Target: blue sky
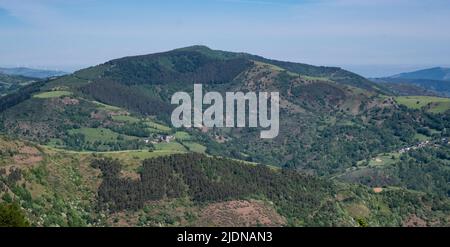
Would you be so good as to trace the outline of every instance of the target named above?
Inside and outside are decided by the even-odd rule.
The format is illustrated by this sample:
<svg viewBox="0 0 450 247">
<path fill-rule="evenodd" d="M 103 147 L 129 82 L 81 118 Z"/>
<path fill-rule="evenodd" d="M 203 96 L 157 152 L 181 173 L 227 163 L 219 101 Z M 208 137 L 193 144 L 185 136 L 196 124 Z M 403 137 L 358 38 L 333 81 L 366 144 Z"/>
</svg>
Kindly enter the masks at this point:
<svg viewBox="0 0 450 247">
<path fill-rule="evenodd" d="M 424 67 L 441 66 L 450 66 L 450 0 L 298 0 L 240 0 L 148 1 L 130 0 L 126 1 L 108 0 L 0 0 L 0 66 L 25 66 L 39 68 L 61 69 L 69 71 L 101 63 L 111 59 L 131 55 L 151 53 L 197 44 L 203 44 L 215 49 L 249 52 L 271 58 L 321 65 L 339 66 L 369 76 L 382 76 Z"/>
</svg>

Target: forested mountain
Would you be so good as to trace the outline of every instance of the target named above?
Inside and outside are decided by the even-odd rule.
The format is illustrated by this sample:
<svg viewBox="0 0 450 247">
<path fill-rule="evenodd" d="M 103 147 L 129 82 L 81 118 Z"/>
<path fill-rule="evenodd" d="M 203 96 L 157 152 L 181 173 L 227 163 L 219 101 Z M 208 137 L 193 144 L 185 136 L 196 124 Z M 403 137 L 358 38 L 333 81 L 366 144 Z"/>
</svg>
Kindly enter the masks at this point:
<svg viewBox="0 0 450 247">
<path fill-rule="evenodd" d="M 343 185 L 314 177 L 298 173 L 290 169 L 275 170 L 263 165 L 247 165 L 237 161 L 232 161 L 221 158 L 213 158 L 198 154 L 180 154 L 167 157 L 162 157 L 143 161 L 139 179 L 135 180 L 120 177 L 121 164 L 115 160 L 107 159 L 94 161 L 92 165 L 102 171 L 103 181 L 99 189 L 99 206 L 113 211 L 127 209 L 136 209 L 143 208 L 146 202 L 168 198 L 190 197 L 194 203 L 211 203 L 234 200 L 262 199 L 271 201 L 278 210 L 279 214 L 287 219 L 287 224 L 292 225 L 327 226 L 343 226 L 363 224 L 376 225 L 404 225 L 406 221 L 398 220 L 416 214 L 427 215 L 426 218 L 431 219 L 440 214 L 448 214 L 450 204 L 442 205 L 434 211 L 425 209 L 425 205 L 429 204 L 427 196 L 394 189 L 378 194 L 363 187 Z M 401 211 L 397 211 L 399 204 L 403 207 Z M 393 198 L 400 193 L 404 193 L 401 197 Z M 364 212 L 356 212 L 358 207 Z M 386 208 L 381 209 L 382 205 Z"/>
<path fill-rule="evenodd" d="M 249 204 L 260 209 L 278 225 L 448 225 L 448 207 L 448 149 L 450 99 L 430 96 L 399 95 L 397 89 L 373 82 L 343 69 L 272 60 L 251 54 L 213 50 L 203 46 L 193 46 L 160 53 L 120 58 L 64 76 L 38 81 L 0 98 L 0 129 L 10 140 L 3 142 L 9 151 L 4 154 L 14 165 L 22 167 L 25 175 L 25 192 L 6 182 L 8 195 L 26 196 L 34 225 L 122 224 L 124 211 L 134 215 L 130 224 L 151 225 L 180 225 L 215 222 L 218 208 Z M 275 139 L 260 139 L 258 128 L 228 128 L 176 129 L 171 126 L 170 115 L 174 106 L 170 104 L 170 97 L 177 91 L 193 92 L 193 83 L 202 83 L 205 91 L 231 92 L 242 91 L 278 91 L 280 95 L 280 133 Z M 76 220 L 54 216 L 41 220 L 36 220 L 34 212 L 47 204 L 41 200 L 58 200 L 63 212 L 76 214 Z M 82 211 L 73 209 L 59 194 L 70 194 L 75 182 L 84 187 Z M 73 181 L 62 181 L 67 186 L 59 191 L 48 188 L 65 173 L 74 175 Z M 118 219 L 113 222 L 92 216 L 100 211 Z M 36 150 L 31 153 L 13 145 L 20 140 L 21 145 L 35 145 Z M 167 207 L 181 207 L 182 216 L 167 212 Z M 96 181 L 98 188 L 87 180 L 102 171 L 101 176 Z M 42 194 L 32 192 L 42 186 L 48 189 Z M 31 156 L 34 166 L 23 168 Z M 189 156 L 184 153 L 202 153 L 209 156 L 197 155 Z M 168 178 L 160 191 L 161 178 Z M 67 170 L 59 164 L 71 163 Z M 25 152 L 24 161 L 16 156 Z M 104 157 L 118 158 L 118 161 L 110 160 Z M 320 204 L 321 210 L 313 211 Z M 154 160 L 143 160 L 163 156 Z"/>
<path fill-rule="evenodd" d="M 419 95 L 424 96 L 445 96 L 445 94 L 437 91 L 432 88 L 426 89 L 428 88 L 424 87 L 410 83 L 406 83 L 404 79 L 391 79 L 378 78 L 374 79 L 370 79 L 373 81 L 377 83 L 382 83 L 384 87 L 388 88 L 390 90 L 395 94 L 401 96 L 415 96 Z"/>
<path fill-rule="evenodd" d="M 37 78 L 34 78 L 17 75 L 11 75 L 5 74 L 0 72 L 0 96 L 2 96 L 18 90 L 18 89 L 22 87 L 38 80 Z"/>
<path fill-rule="evenodd" d="M 436 67 L 412 72 L 404 73 L 399 74 L 388 77 L 372 79 L 376 82 L 387 84 L 384 86 L 390 87 L 394 86 L 396 87 L 408 85 L 421 88 L 426 91 L 420 95 L 425 95 L 430 92 L 440 96 L 450 97 L 450 68 Z M 407 90 L 400 90 L 400 92 L 404 92 Z"/>
<path fill-rule="evenodd" d="M 414 79 L 422 79 L 435 80 L 439 80 L 450 81 L 450 68 L 436 67 L 432 68 L 426 69 L 410 72 L 402 73 L 395 75 L 389 77 L 391 78 Z"/>
</svg>

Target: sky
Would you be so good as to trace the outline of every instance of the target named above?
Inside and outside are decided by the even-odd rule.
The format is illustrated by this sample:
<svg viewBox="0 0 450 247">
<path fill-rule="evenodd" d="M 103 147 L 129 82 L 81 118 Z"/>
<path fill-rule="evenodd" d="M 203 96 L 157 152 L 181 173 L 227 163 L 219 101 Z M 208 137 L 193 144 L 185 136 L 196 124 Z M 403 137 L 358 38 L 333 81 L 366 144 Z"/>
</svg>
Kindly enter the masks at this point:
<svg viewBox="0 0 450 247">
<path fill-rule="evenodd" d="M 0 0 L 0 67 L 15 67 L 20 66 L 71 71 L 105 62 L 111 59 L 133 55 L 153 53 L 197 44 L 206 45 L 213 49 L 248 52 L 270 58 L 316 65 L 337 66 L 356 72 L 368 77 L 379 77 L 417 69 L 437 66 L 450 67 L 450 0 L 242 0 L 160 0 L 147 1 L 131 0 L 125 1 L 111 0 Z"/>
</svg>

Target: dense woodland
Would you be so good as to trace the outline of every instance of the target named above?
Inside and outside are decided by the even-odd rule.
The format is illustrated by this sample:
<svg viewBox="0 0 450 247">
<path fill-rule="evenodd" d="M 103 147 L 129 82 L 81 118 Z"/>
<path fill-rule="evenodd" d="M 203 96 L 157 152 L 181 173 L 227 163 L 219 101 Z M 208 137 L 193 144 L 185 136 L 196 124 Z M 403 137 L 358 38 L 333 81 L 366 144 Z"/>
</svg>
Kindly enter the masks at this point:
<svg viewBox="0 0 450 247">
<path fill-rule="evenodd" d="M 140 91 L 109 80 L 103 80 L 96 83 L 92 83 L 85 86 L 81 89 L 81 91 L 92 96 L 95 100 L 109 104 L 113 104 L 133 111 L 145 115 L 155 115 L 160 114 L 162 118 L 167 117 L 173 108 L 169 104 L 157 99 L 148 97 Z"/>
<path fill-rule="evenodd" d="M 104 78 L 114 78 L 127 85 L 152 83 L 153 84 L 180 83 L 199 83 L 203 84 L 218 83 L 224 83 L 232 81 L 238 74 L 248 68 L 252 64 L 249 60 L 241 58 L 223 59 L 219 59 L 194 51 L 184 51 L 180 50 L 171 52 L 124 58 L 110 61 L 105 65 L 113 67 L 104 74 Z"/>
<path fill-rule="evenodd" d="M 343 224 L 344 213 L 339 210 L 339 203 L 335 198 L 336 194 L 340 193 L 340 187 L 332 182 L 299 173 L 291 169 L 275 170 L 263 165 L 252 165 L 226 159 L 195 154 L 184 154 L 145 160 L 140 170 L 140 179 L 136 180 L 121 177 L 121 165 L 119 161 L 110 159 L 95 160 L 91 165 L 101 170 L 103 181 L 99 188 L 98 195 L 98 207 L 112 211 L 123 210 L 135 210 L 143 208 L 146 202 L 171 198 L 188 197 L 196 203 L 201 204 L 238 199 L 261 198 L 274 202 L 279 212 L 290 220 L 292 224 L 323 225 L 336 225 Z M 394 191 L 378 196 L 378 200 L 383 200 L 393 211 L 402 208 L 402 214 L 406 215 L 420 209 L 422 214 L 428 214 L 420 208 L 431 200 L 442 201 L 434 210 L 450 211 L 450 205 L 442 199 L 416 195 L 405 191 Z M 348 202 L 357 201 L 362 197 L 367 199 L 371 197 L 367 189 L 356 186 L 345 188 L 356 196 L 347 197 Z M 377 206 L 371 204 L 374 208 L 373 215 L 378 223 L 387 219 L 390 216 L 377 211 Z M 402 193 L 402 197 L 397 197 L 396 193 Z M 318 214 L 311 213 L 320 210 Z"/>
<path fill-rule="evenodd" d="M 23 101 L 30 98 L 32 94 L 40 90 L 40 88 L 48 82 L 49 81 L 43 80 L 42 81 L 36 82 L 23 87 L 18 91 L 4 96 L 0 98 L 0 112 L 5 110 L 13 106 L 14 106 Z"/>
</svg>

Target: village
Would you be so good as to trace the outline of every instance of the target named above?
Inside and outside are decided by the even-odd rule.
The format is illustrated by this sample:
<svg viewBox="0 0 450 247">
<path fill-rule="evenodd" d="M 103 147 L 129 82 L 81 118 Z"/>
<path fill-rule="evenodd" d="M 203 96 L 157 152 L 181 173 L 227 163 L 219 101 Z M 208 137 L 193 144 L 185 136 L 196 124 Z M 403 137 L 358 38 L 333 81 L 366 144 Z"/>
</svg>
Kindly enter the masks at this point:
<svg viewBox="0 0 450 247">
<path fill-rule="evenodd" d="M 144 138 L 143 141 L 147 144 L 152 143 L 150 144 L 165 143 L 169 143 L 175 140 L 175 136 L 171 135 L 157 135 L 156 138 Z"/>
<path fill-rule="evenodd" d="M 419 142 L 418 144 L 408 147 L 401 148 L 398 152 L 401 154 L 404 153 L 421 148 L 422 148 L 433 145 L 434 146 L 438 146 L 443 144 L 446 145 L 450 144 L 448 138 L 441 138 L 440 140 L 436 140 L 430 141 L 430 140 Z"/>
</svg>

